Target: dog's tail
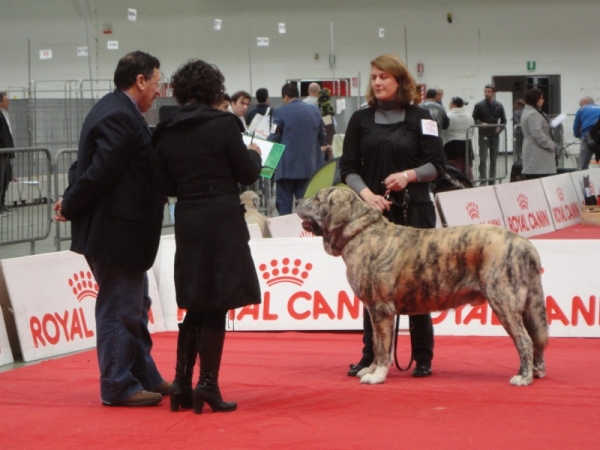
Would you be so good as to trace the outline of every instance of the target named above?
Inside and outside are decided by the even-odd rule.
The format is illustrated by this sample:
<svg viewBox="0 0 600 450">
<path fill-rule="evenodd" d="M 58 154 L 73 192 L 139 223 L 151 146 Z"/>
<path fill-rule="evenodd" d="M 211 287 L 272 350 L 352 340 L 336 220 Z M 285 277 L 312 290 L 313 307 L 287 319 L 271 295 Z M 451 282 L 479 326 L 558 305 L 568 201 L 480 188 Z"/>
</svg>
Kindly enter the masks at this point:
<svg viewBox="0 0 600 450">
<path fill-rule="evenodd" d="M 549 335 L 548 330 L 546 309 L 541 278 L 541 262 L 538 253 L 534 250 L 530 256 L 529 265 L 529 286 L 525 310 L 523 316 L 525 326 L 536 348 L 542 349 L 546 347 Z"/>
</svg>

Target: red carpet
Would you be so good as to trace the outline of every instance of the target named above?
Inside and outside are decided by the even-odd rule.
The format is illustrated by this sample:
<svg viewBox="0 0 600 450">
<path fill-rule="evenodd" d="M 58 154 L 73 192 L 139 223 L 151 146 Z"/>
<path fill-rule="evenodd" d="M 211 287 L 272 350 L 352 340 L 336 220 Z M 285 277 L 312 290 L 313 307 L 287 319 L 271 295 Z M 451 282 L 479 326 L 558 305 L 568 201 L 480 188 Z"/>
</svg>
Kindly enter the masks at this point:
<svg viewBox="0 0 600 450">
<path fill-rule="evenodd" d="M 565 240 L 574 239 L 600 239 L 600 227 L 598 226 L 578 224 L 576 225 L 552 232 L 535 236 L 530 239 L 567 239 Z"/>
<path fill-rule="evenodd" d="M 437 337 L 433 377 L 416 380 L 392 367 L 385 385 L 367 386 L 346 376 L 347 365 L 358 360 L 362 337 L 357 333 L 228 333 L 221 376 L 221 387 L 226 400 L 235 400 L 239 404 L 237 412 L 214 414 L 206 405 L 201 416 L 188 411 L 170 413 L 168 397 L 159 406 L 143 408 L 102 407 L 99 400 L 98 373 L 95 351 L 89 351 L 5 372 L 0 374 L 0 448 L 78 448 L 82 449 L 117 448 L 313 449 L 405 448 L 414 449 L 584 449 L 599 448 L 598 420 L 600 416 L 600 339 L 551 339 L 547 354 L 548 376 L 528 387 L 511 387 L 508 379 L 517 372 L 518 357 L 509 337 Z M 171 379 L 173 374 L 176 333 L 155 334 L 154 356 L 164 376 Z M 405 365 L 408 353 L 408 336 L 401 336 L 399 357 Z"/>
</svg>

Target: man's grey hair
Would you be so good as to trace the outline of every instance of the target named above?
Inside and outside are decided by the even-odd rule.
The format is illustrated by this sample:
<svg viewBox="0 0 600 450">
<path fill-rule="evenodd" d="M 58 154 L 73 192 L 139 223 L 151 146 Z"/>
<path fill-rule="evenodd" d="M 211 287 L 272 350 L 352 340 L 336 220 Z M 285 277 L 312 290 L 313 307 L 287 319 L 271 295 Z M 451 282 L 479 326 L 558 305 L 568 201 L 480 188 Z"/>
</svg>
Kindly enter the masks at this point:
<svg viewBox="0 0 600 450">
<path fill-rule="evenodd" d="M 594 104 L 595 102 L 593 98 L 589 96 L 584 96 L 580 101 L 580 106 L 583 106 L 589 104 Z"/>
</svg>

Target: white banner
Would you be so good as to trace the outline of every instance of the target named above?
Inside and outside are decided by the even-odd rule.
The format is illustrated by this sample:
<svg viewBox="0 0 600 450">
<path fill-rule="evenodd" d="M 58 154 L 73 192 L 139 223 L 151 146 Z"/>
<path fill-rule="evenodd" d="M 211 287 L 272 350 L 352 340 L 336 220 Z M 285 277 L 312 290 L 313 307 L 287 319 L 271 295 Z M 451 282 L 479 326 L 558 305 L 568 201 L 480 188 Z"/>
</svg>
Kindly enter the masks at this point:
<svg viewBox="0 0 600 450">
<path fill-rule="evenodd" d="M 7 331 L 6 328 L 2 309 L 0 306 L 0 366 L 6 365 L 14 362 Z"/>
<path fill-rule="evenodd" d="M 503 215 L 493 186 L 485 186 L 483 187 L 443 192 L 436 195 L 436 203 L 448 226 L 454 226 L 476 224 L 491 224 L 505 227 Z"/>
<path fill-rule="evenodd" d="M 530 180 L 499 185 L 494 185 L 496 193 L 503 215 L 505 224 L 507 229 L 522 236 L 529 237 L 550 232 L 555 231 L 554 223 L 542 184 L 539 179 Z"/>
<path fill-rule="evenodd" d="M 580 203 L 573 180 L 570 174 L 567 173 L 543 178 L 541 180 L 552 215 L 555 227 L 558 230 L 581 223 L 582 220 Z"/>
<path fill-rule="evenodd" d="M 287 238 L 249 241 L 261 286 L 262 304 L 238 309 L 229 313 L 228 329 L 240 331 L 299 330 L 362 330 L 362 304 L 354 295 L 348 284 L 343 259 L 327 255 L 323 249 L 321 238 Z M 539 240 L 532 240 L 540 254 L 543 267 L 542 281 L 547 305 L 551 337 L 600 337 L 600 298 L 594 278 L 590 277 L 589 262 L 595 260 L 600 250 L 600 240 Z M 469 305 L 461 308 L 432 314 L 437 335 L 463 335 L 504 336 L 506 332 L 494 316 L 489 304 L 474 307 Z M 162 240 L 161 265 L 170 265 L 161 269 L 160 292 L 167 329 L 177 331 L 177 322 L 183 319 L 184 311 L 176 309 L 173 278 L 173 261 L 175 245 L 173 240 Z"/>
<path fill-rule="evenodd" d="M 15 315 L 15 323 L 22 354 L 25 362 L 46 358 L 95 347 L 95 300 L 97 296 L 98 286 L 83 256 L 67 251 L 5 260 L 1 261 L 9 298 Z M 153 332 L 165 330 L 154 274 L 149 270 L 150 295 L 154 302 L 150 312 L 149 330 Z"/>
</svg>

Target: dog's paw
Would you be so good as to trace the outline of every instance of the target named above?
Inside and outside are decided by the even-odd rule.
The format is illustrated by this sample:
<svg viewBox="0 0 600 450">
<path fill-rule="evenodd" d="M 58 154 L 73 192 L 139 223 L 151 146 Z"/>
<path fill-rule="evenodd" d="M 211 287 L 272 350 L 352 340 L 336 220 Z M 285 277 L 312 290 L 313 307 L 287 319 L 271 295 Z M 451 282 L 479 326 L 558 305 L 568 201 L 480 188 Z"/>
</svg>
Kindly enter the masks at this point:
<svg viewBox="0 0 600 450">
<path fill-rule="evenodd" d="M 371 364 L 370 366 L 364 368 L 357 373 L 357 377 L 360 378 L 361 378 L 367 374 L 371 374 L 375 371 L 377 367 L 375 364 Z"/>
<path fill-rule="evenodd" d="M 543 368 L 534 368 L 534 372 L 533 374 L 534 378 L 544 378 L 546 373 L 545 367 L 541 367 Z"/>
<path fill-rule="evenodd" d="M 375 371 L 371 373 L 368 373 L 361 377 L 361 384 L 381 384 L 385 382 L 387 375 L 388 371 L 388 367 L 376 367 Z"/>
<path fill-rule="evenodd" d="M 524 377 L 521 375 L 516 375 L 511 378 L 510 383 L 511 385 L 516 386 L 526 386 L 531 384 L 532 382 L 532 377 Z"/>
</svg>

